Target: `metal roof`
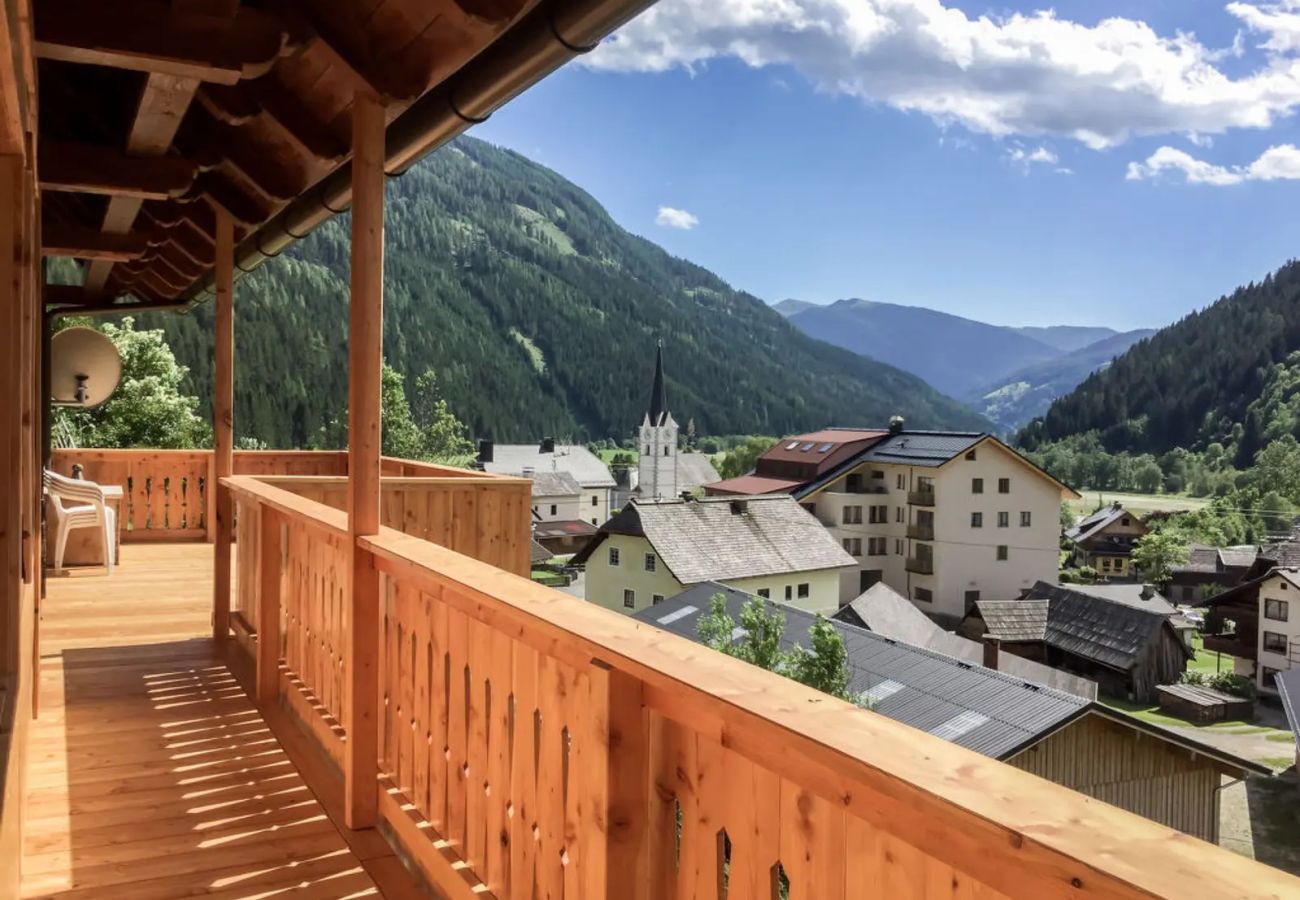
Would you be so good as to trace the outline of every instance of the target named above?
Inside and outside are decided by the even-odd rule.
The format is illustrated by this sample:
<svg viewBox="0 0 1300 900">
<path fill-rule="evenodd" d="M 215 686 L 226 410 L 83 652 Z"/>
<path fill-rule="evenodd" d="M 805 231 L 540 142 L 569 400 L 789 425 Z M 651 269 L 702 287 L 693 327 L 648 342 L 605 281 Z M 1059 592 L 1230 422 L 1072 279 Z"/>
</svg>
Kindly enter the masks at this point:
<svg viewBox="0 0 1300 900">
<path fill-rule="evenodd" d="M 873 711 L 994 758 L 1005 758 L 1050 733 L 1090 708 L 1090 700 L 891 639 L 839 621 L 829 620 L 844 638 L 850 670 L 850 690 L 873 698 Z M 709 610 L 714 593 L 724 594 L 730 615 L 739 622 L 740 608 L 752 596 L 716 582 L 696 585 L 676 596 L 636 614 L 636 618 L 698 642 L 698 618 Z M 782 645 L 809 644 L 808 629 L 816 618 L 807 611 L 768 602 L 783 613 L 787 623 Z"/>
<path fill-rule="evenodd" d="M 889 437 L 867 450 L 858 460 L 865 462 L 877 462 L 921 466 L 938 467 L 967 451 L 986 437 L 987 433 L 933 432 L 906 431 Z"/>
<path fill-rule="evenodd" d="M 780 479 L 750 474 L 711 483 L 705 486 L 708 493 L 723 494 L 756 495 L 788 492 L 802 484 L 800 480 Z"/>
<path fill-rule="evenodd" d="M 553 453 L 539 453 L 539 443 L 522 445 L 496 444 L 493 449 L 493 461 L 484 463 L 484 471 L 500 474 L 521 475 L 539 472 L 568 472 L 585 488 L 614 487 L 615 482 L 607 466 L 594 454 L 583 445 L 557 444 Z"/>
</svg>

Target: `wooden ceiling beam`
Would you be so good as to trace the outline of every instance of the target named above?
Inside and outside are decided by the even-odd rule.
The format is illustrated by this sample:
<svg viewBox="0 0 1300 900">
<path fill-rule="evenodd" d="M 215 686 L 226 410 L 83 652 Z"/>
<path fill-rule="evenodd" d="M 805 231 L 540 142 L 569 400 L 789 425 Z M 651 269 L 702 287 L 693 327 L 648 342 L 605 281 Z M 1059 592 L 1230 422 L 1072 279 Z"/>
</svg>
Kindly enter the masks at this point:
<svg viewBox="0 0 1300 900">
<path fill-rule="evenodd" d="M 150 158 L 130 156 L 111 148 L 72 142 L 47 140 L 40 143 L 39 155 L 40 186 L 49 190 L 151 199 L 165 199 L 179 196 L 189 189 L 195 177 L 195 166 L 186 160 L 175 157 Z"/>
<path fill-rule="evenodd" d="M 308 5 L 294 0 L 277 0 L 274 8 L 290 32 L 289 41 L 304 45 L 311 42 L 318 46 L 334 70 L 344 75 L 355 91 L 375 94 L 388 102 L 403 103 L 412 101 L 423 93 L 428 84 L 403 83 L 386 70 L 382 61 L 357 59 L 345 47 L 343 41 L 332 36 L 329 28 L 312 16 Z"/>
<path fill-rule="evenodd" d="M 44 256 L 60 256 L 84 259 L 102 259 L 120 262 L 139 258 L 147 249 L 146 237 L 137 233 L 111 234 L 94 229 L 46 221 L 42 225 L 42 252 Z"/>
<path fill-rule="evenodd" d="M 143 299 L 138 301 L 118 303 L 114 302 L 84 306 L 68 306 L 58 308 L 52 311 L 59 315 L 92 316 L 115 315 L 128 315 L 141 312 L 174 310 L 186 308 L 190 305 L 189 300 L 163 299 Z"/>
<path fill-rule="evenodd" d="M 279 20 L 260 10 L 240 7 L 233 17 L 177 10 L 162 0 L 133 0 L 127 3 L 109 3 L 102 0 L 46 0 L 36 6 L 35 47 L 38 58 L 105 66 L 228 84 L 265 74 L 284 49 L 287 35 Z"/>
<path fill-rule="evenodd" d="M 55 304 L 75 306 L 84 306 L 107 302 L 113 298 L 112 294 L 101 292 L 89 292 L 81 285 L 45 284 L 42 289 L 42 299 L 47 304 Z"/>
<path fill-rule="evenodd" d="M 238 224 L 248 227 L 254 227 L 270 217 L 271 211 L 268 207 L 226 178 L 215 172 L 201 175 L 196 184 L 197 193 L 211 203 L 228 210 Z"/>
</svg>

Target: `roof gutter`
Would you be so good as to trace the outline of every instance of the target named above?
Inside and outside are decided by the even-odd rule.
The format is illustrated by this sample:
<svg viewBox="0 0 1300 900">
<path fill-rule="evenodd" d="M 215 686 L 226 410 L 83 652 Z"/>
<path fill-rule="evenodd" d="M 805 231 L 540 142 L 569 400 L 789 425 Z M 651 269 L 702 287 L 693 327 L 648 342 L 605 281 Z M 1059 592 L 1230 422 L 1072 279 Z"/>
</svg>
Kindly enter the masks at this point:
<svg viewBox="0 0 1300 900">
<path fill-rule="evenodd" d="M 389 177 L 397 177 L 418 161 L 477 123 L 485 122 L 493 111 L 570 60 L 595 48 L 600 40 L 652 4 L 655 0 L 545 0 L 452 76 L 416 101 L 387 127 L 385 169 Z M 351 205 L 351 162 L 347 161 L 241 241 L 235 249 L 235 278 L 250 272 Z M 192 306 L 215 295 L 211 272 L 194 284 L 183 299 Z"/>
</svg>

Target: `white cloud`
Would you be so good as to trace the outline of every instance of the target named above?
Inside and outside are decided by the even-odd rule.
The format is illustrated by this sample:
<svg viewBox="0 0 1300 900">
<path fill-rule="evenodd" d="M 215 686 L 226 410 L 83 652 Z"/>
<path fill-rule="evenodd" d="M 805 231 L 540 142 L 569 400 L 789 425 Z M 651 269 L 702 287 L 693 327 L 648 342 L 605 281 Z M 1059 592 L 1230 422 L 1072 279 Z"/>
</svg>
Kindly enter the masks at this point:
<svg viewBox="0 0 1300 900">
<path fill-rule="evenodd" d="M 1289 143 L 1268 148 L 1253 162 L 1246 166 L 1227 167 L 1196 159 L 1185 152 L 1168 146 L 1162 146 L 1147 158 L 1146 162 L 1130 162 L 1126 176 L 1127 180 L 1142 180 L 1152 178 L 1164 172 L 1181 172 L 1188 183 L 1222 186 L 1236 185 L 1248 181 L 1300 180 L 1300 149 Z"/>
<path fill-rule="evenodd" d="M 660 206 L 655 219 L 657 225 L 685 230 L 694 229 L 699 223 L 698 217 L 687 211 L 666 206 Z"/>
<path fill-rule="evenodd" d="M 1059 162 L 1058 154 L 1041 145 L 1031 150 L 1027 150 L 1020 146 L 1013 146 L 1007 153 L 1008 158 L 1012 164 L 1019 167 L 1027 173 L 1034 164 L 1050 165 L 1056 167 Z M 1057 171 L 1062 171 L 1058 167 Z"/>
<path fill-rule="evenodd" d="M 1113 17 L 1089 26 L 1062 19 L 1052 11 L 975 18 L 935 0 L 662 0 L 584 59 L 584 64 L 602 70 L 655 72 L 679 68 L 693 71 L 714 59 L 735 58 L 750 66 L 789 65 L 821 90 L 927 115 L 943 125 L 958 123 L 973 131 L 999 136 L 1067 137 L 1098 149 L 1119 144 L 1134 135 L 1179 134 L 1214 135 L 1232 128 L 1263 128 L 1300 106 L 1300 43 L 1300 0 L 1232 2 L 1225 9 L 1263 40 L 1264 54 L 1251 71 L 1235 76 L 1217 67 L 1221 59 L 1242 53 L 1240 42 L 1227 49 L 1206 47 L 1191 33 L 1161 35 L 1142 21 Z"/>
</svg>

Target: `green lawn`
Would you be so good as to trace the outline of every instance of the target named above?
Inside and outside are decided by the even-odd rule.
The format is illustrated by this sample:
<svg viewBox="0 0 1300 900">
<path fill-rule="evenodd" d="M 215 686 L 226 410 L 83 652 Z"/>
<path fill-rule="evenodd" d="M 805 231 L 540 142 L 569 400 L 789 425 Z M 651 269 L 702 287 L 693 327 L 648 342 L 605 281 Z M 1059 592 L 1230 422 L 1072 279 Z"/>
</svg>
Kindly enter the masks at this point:
<svg viewBox="0 0 1300 900">
<path fill-rule="evenodd" d="M 1235 659 L 1227 654 L 1219 654 L 1213 651 L 1208 651 L 1203 648 L 1203 640 L 1200 634 L 1194 634 L 1193 639 L 1193 647 L 1195 651 L 1195 656 L 1188 666 L 1190 670 L 1199 671 L 1211 674 L 1218 672 L 1233 672 Z"/>
<path fill-rule="evenodd" d="M 1100 507 L 1118 501 L 1127 509 L 1137 513 L 1145 513 L 1157 511 L 1170 511 L 1174 512 L 1196 510 L 1208 505 L 1210 499 L 1174 494 L 1147 494 L 1079 489 L 1083 499 L 1068 501 L 1072 510 L 1077 516 L 1085 515 Z"/>
<path fill-rule="evenodd" d="M 630 454 L 634 462 L 639 461 L 639 452 L 634 450 L 608 449 L 603 449 L 596 452 L 600 459 L 607 465 L 611 463 L 615 455 L 620 454 Z"/>
</svg>

